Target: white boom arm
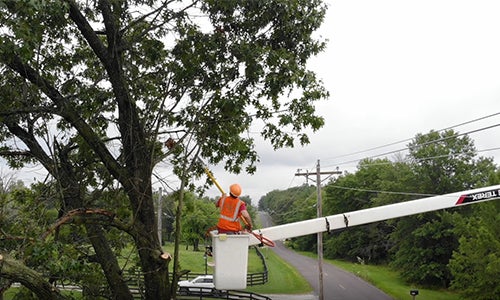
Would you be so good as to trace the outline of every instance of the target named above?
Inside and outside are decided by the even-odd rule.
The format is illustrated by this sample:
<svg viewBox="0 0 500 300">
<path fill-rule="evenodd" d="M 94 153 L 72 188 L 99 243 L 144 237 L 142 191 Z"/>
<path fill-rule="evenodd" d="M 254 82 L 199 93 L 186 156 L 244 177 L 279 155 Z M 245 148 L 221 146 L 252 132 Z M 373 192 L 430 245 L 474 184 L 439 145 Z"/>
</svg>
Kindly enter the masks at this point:
<svg viewBox="0 0 500 300">
<path fill-rule="evenodd" d="M 421 213 L 486 201 L 500 199 L 500 185 L 497 185 L 488 187 L 453 193 L 388 205 L 371 208 L 313 219 L 292 223 L 270 227 L 252 231 L 257 235 L 262 234 L 262 236 L 270 240 L 280 240 L 288 238 L 323 232 L 380 221 Z M 256 237 L 250 235 L 249 245 L 257 245 L 261 243 Z"/>
</svg>

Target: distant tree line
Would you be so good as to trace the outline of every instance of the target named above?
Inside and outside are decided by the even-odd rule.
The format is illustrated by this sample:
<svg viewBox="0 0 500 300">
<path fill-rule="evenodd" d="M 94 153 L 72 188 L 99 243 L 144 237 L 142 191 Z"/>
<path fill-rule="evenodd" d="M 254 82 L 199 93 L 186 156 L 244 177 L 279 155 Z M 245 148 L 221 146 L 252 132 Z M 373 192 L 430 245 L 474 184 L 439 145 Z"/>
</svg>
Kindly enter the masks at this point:
<svg viewBox="0 0 500 300">
<path fill-rule="evenodd" d="M 456 289 L 469 299 L 500 299 L 500 201 L 492 201 L 475 205 L 437 211 L 350 228 L 324 235 L 324 257 L 353 261 L 362 260 L 366 263 L 377 264 L 388 264 L 398 270 L 406 282 L 422 286 Z M 346 173 L 331 181 L 323 187 L 323 215 L 331 215 L 389 204 L 496 184 L 500 183 L 500 171 L 490 158 L 478 157 L 473 141 L 467 136 L 462 136 L 452 130 L 441 132 L 432 131 L 427 134 L 418 134 L 408 145 L 408 154 L 394 162 L 387 159 L 366 159 L 361 161 L 355 173 Z M 316 217 L 316 186 L 304 185 L 281 191 L 271 191 L 259 200 L 259 209 L 269 212 L 277 225 Z M 298 250 L 316 251 L 316 235 L 293 238 L 290 245 Z"/>
</svg>

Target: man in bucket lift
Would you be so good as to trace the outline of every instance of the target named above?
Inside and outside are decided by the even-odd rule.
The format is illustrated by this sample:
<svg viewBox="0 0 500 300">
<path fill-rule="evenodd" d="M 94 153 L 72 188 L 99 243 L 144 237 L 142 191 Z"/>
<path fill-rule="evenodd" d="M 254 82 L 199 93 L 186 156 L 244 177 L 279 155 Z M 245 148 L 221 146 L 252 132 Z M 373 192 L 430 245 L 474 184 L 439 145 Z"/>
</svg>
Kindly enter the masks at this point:
<svg viewBox="0 0 500 300">
<path fill-rule="evenodd" d="M 242 231 L 242 227 L 240 221 L 240 217 L 245 224 L 245 228 L 250 231 L 252 230 L 252 221 L 250 216 L 246 208 L 246 203 L 238 198 L 241 194 L 242 190 L 239 184 L 232 184 L 230 187 L 230 192 L 229 197 L 224 193 L 218 201 L 217 200 L 216 206 L 220 209 L 220 213 L 219 220 L 217 226 L 218 232 L 224 234 L 237 234 Z"/>
</svg>

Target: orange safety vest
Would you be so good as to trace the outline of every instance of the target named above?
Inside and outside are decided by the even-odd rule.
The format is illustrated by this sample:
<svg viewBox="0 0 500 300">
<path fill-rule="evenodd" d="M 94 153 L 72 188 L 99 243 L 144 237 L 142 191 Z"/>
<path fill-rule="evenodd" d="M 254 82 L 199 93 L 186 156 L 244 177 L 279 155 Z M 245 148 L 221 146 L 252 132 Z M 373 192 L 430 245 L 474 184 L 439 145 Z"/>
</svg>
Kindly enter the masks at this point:
<svg viewBox="0 0 500 300">
<path fill-rule="evenodd" d="M 240 214 L 239 212 L 240 208 L 243 203 L 239 198 L 236 198 L 229 196 L 222 198 L 219 201 L 220 214 L 219 219 L 217 226 L 219 230 L 235 232 L 241 231 L 242 227 L 239 220 Z"/>
</svg>

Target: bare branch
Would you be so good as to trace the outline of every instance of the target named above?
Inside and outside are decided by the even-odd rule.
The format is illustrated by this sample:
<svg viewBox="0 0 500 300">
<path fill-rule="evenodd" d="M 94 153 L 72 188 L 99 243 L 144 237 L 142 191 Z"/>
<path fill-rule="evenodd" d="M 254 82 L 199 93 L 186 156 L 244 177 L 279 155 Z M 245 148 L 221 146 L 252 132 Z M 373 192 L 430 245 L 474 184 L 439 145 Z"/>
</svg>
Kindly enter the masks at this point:
<svg viewBox="0 0 500 300">
<path fill-rule="evenodd" d="M 125 224 L 115 218 L 115 214 L 112 212 L 104 209 L 100 209 L 96 208 L 92 209 L 79 208 L 70 211 L 56 221 L 56 223 L 49 228 L 40 238 L 45 239 L 53 232 L 61 226 L 70 222 L 77 217 L 84 217 L 84 222 L 96 221 L 104 223 L 117 228 L 126 232 L 133 235 L 134 231 L 132 227 Z M 100 218 L 100 216 L 104 216 L 104 219 Z"/>
</svg>

